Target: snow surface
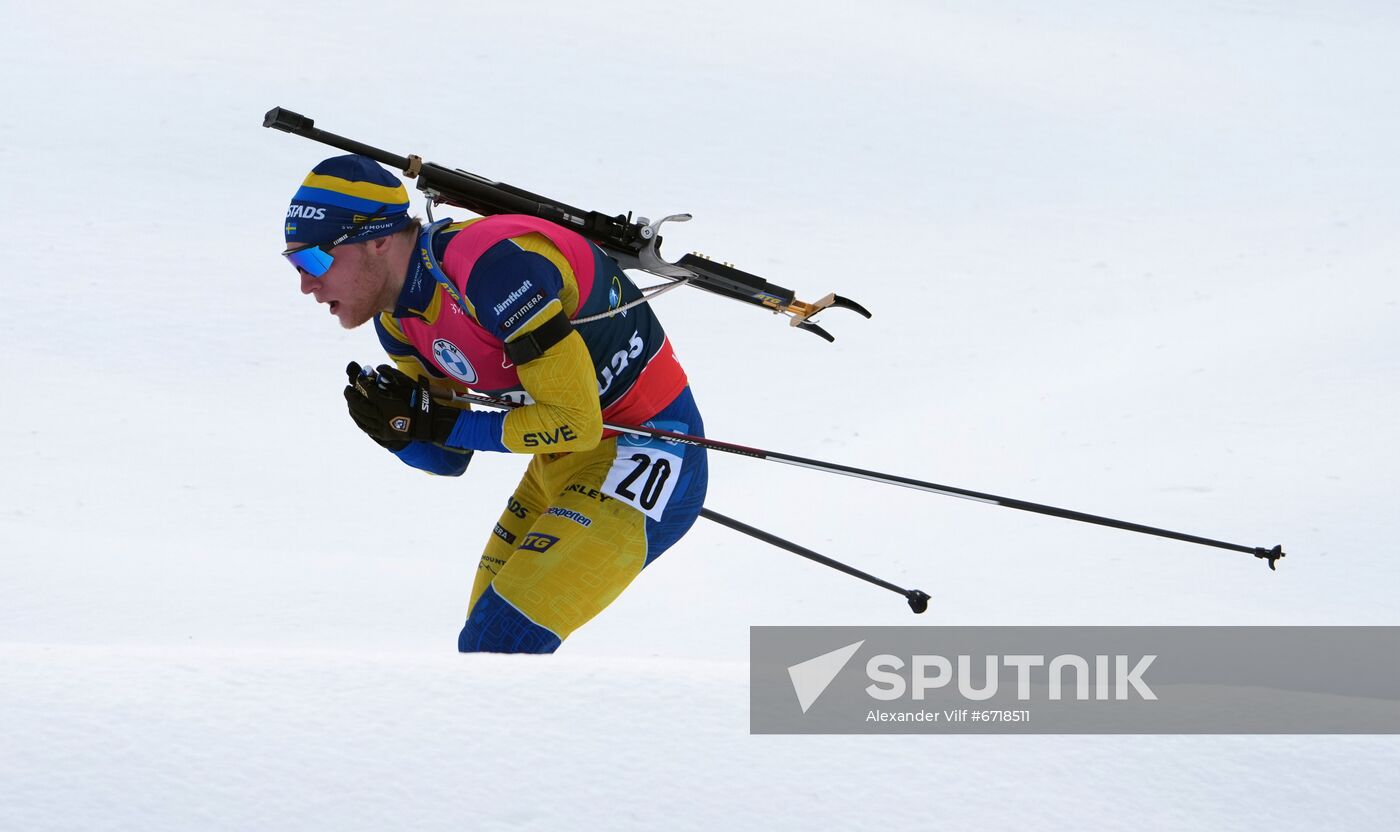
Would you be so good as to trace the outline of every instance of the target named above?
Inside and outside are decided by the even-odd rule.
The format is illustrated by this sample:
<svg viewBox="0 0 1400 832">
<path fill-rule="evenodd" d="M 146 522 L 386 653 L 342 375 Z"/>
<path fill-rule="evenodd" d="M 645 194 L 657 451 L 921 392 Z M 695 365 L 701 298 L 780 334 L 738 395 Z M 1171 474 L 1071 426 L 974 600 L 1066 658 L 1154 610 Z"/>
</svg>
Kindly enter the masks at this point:
<svg viewBox="0 0 1400 832">
<path fill-rule="evenodd" d="M 1119 828 L 1380 829 L 1400 810 L 1400 742 L 1384 737 L 757 737 L 747 735 L 747 627 L 760 624 L 1399 624 L 1396 503 L 1400 465 L 1400 195 L 1400 13 L 1393 4 L 1360 2 L 746 3 L 306 3 L 5 3 L 0 39 L 4 270 L 0 333 L 8 368 L 0 432 L 0 829 Z M 658 302 L 714 437 L 1257 545 L 1286 544 L 1276 575 L 1249 557 L 733 457 L 714 456 L 710 506 L 934 595 L 929 614 L 915 620 L 898 598 L 704 522 L 553 658 L 456 655 L 454 646 L 478 552 L 524 460 L 481 455 L 463 480 L 433 480 L 401 466 L 356 432 L 338 396 L 345 362 L 379 354 L 371 331 L 345 332 L 304 296 L 277 254 L 286 199 L 327 148 L 258 126 L 274 105 L 311 115 L 323 129 L 470 170 L 597 210 L 695 214 L 666 235 L 671 256 L 696 248 L 814 298 L 834 289 L 870 306 L 874 320 L 830 312 L 831 346 L 754 311 L 693 291 Z"/>
</svg>

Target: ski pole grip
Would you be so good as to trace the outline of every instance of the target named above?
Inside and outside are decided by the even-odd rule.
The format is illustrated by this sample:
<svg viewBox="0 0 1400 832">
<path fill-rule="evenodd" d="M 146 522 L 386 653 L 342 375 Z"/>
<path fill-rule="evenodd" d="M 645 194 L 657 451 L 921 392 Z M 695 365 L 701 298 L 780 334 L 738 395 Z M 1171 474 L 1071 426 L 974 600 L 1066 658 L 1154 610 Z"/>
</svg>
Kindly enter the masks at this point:
<svg viewBox="0 0 1400 832">
<path fill-rule="evenodd" d="M 314 129 L 314 120 L 310 118 L 280 107 L 275 107 L 267 112 L 264 119 L 263 126 L 268 127 L 295 134 Z"/>
</svg>

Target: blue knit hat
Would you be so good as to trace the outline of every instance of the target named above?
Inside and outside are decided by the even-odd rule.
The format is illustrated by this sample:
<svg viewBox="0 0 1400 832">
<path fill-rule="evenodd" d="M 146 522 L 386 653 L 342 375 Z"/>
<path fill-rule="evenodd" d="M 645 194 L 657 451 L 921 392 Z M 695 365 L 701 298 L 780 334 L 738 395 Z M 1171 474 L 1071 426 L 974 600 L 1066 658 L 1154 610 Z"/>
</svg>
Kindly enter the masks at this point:
<svg viewBox="0 0 1400 832">
<path fill-rule="evenodd" d="M 403 183 L 373 160 L 363 155 L 345 155 L 327 159 L 316 166 L 293 196 L 286 217 L 284 230 L 286 243 L 325 244 L 350 230 L 355 232 L 349 241 L 360 242 L 393 233 L 408 224 L 409 199 Z"/>
</svg>

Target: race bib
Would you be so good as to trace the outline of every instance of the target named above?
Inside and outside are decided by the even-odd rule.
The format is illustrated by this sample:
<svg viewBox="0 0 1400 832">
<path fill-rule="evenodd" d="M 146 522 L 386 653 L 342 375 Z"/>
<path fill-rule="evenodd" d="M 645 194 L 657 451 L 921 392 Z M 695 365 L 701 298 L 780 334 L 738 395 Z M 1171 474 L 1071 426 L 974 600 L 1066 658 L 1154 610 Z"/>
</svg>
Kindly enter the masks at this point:
<svg viewBox="0 0 1400 832">
<path fill-rule="evenodd" d="M 618 437 L 616 458 L 603 485 L 603 492 L 634 507 L 653 520 L 660 521 L 678 480 L 684 460 L 685 446 L 669 440 L 652 437 L 622 434 Z M 689 427 L 684 423 L 652 420 L 643 426 L 684 434 Z"/>
</svg>

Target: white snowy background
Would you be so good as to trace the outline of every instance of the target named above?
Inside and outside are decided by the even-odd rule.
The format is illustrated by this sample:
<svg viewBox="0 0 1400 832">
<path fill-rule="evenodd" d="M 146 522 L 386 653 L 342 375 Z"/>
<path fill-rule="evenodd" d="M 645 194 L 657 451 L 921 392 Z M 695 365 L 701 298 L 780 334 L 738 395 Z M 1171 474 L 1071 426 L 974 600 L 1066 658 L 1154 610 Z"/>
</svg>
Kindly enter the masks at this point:
<svg viewBox="0 0 1400 832">
<path fill-rule="evenodd" d="M 1118 828 L 1381 829 L 1400 809 L 1400 742 L 1384 737 L 772 737 L 748 735 L 747 627 L 759 624 L 1399 624 L 1396 508 L 1400 465 L 1400 10 L 1386 2 L 1077 2 L 341 3 L 5 2 L 0 36 L 3 275 L 0 279 L 0 829 Z M 340 399 L 343 364 L 380 354 L 369 329 L 347 332 L 303 295 L 279 253 L 284 205 L 310 166 L 336 151 L 259 126 L 273 105 L 308 114 L 323 128 L 608 212 L 694 213 L 666 236 L 668 254 L 697 249 L 815 298 L 833 289 L 867 304 L 875 319 L 828 313 L 829 345 L 759 312 L 693 291 L 658 302 L 714 437 L 1257 545 L 1287 547 L 1277 574 L 1247 556 L 715 454 L 709 506 L 934 595 L 929 614 L 916 620 L 897 597 L 703 521 L 555 657 L 458 656 L 454 644 L 479 551 L 525 460 L 481 454 L 462 480 L 432 479 L 402 466 L 355 430 Z"/>
</svg>

